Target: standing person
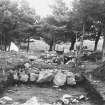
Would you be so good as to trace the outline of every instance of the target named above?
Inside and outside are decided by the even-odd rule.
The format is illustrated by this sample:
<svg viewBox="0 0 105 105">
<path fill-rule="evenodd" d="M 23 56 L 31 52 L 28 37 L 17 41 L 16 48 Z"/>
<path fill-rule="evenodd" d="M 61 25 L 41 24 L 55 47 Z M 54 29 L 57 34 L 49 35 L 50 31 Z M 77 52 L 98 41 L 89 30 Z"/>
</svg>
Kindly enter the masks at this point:
<svg viewBox="0 0 105 105">
<path fill-rule="evenodd" d="M 55 47 L 55 50 L 57 54 L 57 58 L 59 62 L 59 64 L 63 64 L 64 62 L 63 56 L 62 56 L 64 52 L 64 47 L 61 42 L 58 42 Z"/>
<path fill-rule="evenodd" d="M 64 52 L 64 47 L 61 42 L 60 42 L 56 44 L 55 49 L 55 50 L 58 55 L 62 55 Z"/>
</svg>

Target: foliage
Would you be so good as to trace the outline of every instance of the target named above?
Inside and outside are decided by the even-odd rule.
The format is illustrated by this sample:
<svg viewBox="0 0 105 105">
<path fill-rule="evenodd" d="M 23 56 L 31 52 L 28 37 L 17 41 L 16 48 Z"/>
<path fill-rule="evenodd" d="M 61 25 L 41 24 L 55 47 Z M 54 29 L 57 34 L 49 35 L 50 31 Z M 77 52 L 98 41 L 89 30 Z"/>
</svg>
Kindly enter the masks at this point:
<svg viewBox="0 0 105 105">
<path fill-rule="evenodd" d="M 53 14 L 52 16 L 49 16 L 43 19 L 44 29 L 42 33 L 43 33 L 43 37 L 46 42 L 51 46 L 55 45 L 58 41 L 62 41 L 66 42 L 67 41 L 71 41 L 72 37 L 74 39 L 73 37 L 75 37 L 75 35 L 72 29 L 72 23 L 70 19 L 70 11 L 63 0 L 56 0 L 56 3 L 54 5 L 50 6 L 52 10 Z"/>
<path fill-rule="evenodd" d="M 98 49 L 97 48 L 97 46 L 100 36 L 103 35 L 102 32 L 104 24 L 105 18 L 104 20 L 105 16 L 105 0 L 75 0 L 73 4 L 74 6 L 73 10 L 75 22 L 80 26 L 78 29 L 80 28 L 80 30 L 82 30 L 82 26 L 85 25 L 85 32 L 88 32 L 89 34 L 88 38 L 89 37 L 93 37 L 93 38 L 95 41 L 95 46 L 94 50 Z"/>
<path fill-rule="evenodd" d="M 5 46 L 10 44 L 11 41 L 15 41 L 13 42 L 19 41 L 17 42 L 21 41 L 26 38 L 28 34 L 26 34 L 31 32 L 27 30 L 34 25 L 36 21 L 37 18 L 36 15 L 35 11 L 29 7 L 29 5 L 26 1 L 22 0 L 20 4 L 18 3 L 20 2 L 8 0 L 3 1 L 5 0 L 1 0 L 0 3 L 0 27 L 1 37 L 1 41 L 0 41 L 2 45 L 6 45 Z M 25 31 L 26 30 L 28 31 Z"/>
</svg>

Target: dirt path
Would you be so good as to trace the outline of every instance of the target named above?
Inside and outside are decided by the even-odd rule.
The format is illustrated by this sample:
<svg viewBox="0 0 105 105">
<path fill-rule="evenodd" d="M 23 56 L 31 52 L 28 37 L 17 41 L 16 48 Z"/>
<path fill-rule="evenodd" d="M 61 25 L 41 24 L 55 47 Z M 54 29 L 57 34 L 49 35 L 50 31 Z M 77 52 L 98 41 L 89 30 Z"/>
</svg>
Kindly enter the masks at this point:
<svg viewBox="0 0 105 105">
<path fill-rule="evenodd" d="M 76 88 L 73 87 L 69 88 L 60 90 L 62 89 L 56 89 L 49 87 L 44 86 L 46 87 L 39 87 L 34 85 L 30 87 L 28 87 L 24 85 L 18 87 L 14 87 L 8 88 L 14 92 L 8 92 L 8 91 L 7 89 L 4 93 L 4 96 L 8 96 L 12 98 L 17 102 L 21 102 L 22 103 L 27 102 L 25 101 L 31 98 L 31 97 L 36 96 L 40 102 L 44 102 L 51 103 L 55 102 L 57 98 L 58 99 L 61 98 L 64 94 L 75 95 L 81 95 L 81 94 L 86 96 L 86 92 L 85 94 L 84 89 L 78 87 Z M 93 105 L 88 102 L 81 102 L 83 103 L 75 104 L 76 105 Z"/>
</svg>

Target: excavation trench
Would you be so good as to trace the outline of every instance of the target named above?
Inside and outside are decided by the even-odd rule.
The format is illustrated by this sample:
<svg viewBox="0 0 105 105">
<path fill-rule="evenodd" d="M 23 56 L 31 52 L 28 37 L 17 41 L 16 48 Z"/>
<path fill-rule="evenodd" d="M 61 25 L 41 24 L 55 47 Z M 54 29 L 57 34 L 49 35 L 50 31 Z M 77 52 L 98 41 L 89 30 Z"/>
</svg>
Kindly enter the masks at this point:
<svg viewBox="0 0 105 105">
<path fill-rule="evenodd" d="M 89 80 L 85 78 L 84 82 L 80 85 L 73 87 L 71 87 L 65 86 L 60 89 L 56 89 L 52 87 L 52 84 L 26 84 L 17 86 L 12 84 L 12 86 L 10 82 L 11 81 L 5 82 L 1 82 L 0 85 L 0 89 L 1 97 L 6 96 L 7 96 L 11 97 L 14 101 L 22 103 L 26 102 L 28 99 L 34 96 L 38 97 L 39 101 L 42 102 L 51 103 L 51 104 L 55 101 L 60 98 L 65 94 L 76 95 L 81 95 L 81 94 L 88 97 L 88 100 L 86 101 L 80 102 L 79 105 L 104 105 L 104 101 L 103 98 L 100 93 L 95 87 Z"/>
<path fill-rule="evenodd" d="M 87 97 L 89 97 L 91 105 L 105 105 L 105 102 L 101 93 L 99 93 L 101 92 L 97 90 L 97 86 L 93 84 L 92 85 L 92 81 L 89 81 L 87 78 L 82 85 L 83 86 L 80 86 L 84 88 L 86 93 L 87 93 Z"/>
</svg>

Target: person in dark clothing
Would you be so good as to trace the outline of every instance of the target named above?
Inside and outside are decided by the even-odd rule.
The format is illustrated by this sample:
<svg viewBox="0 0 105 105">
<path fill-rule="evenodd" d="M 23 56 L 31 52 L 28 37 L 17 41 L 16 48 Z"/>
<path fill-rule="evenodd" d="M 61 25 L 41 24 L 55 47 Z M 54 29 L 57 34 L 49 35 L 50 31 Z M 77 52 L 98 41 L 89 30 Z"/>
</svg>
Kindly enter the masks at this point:
<svg viewBox="0 0 105 105">
<path fill-rule="evenodd" d="M 72 57 L 70 56 L 66 56 L 65 54 L 64 59 L 64 64 L 65 64 L 70 60 L 72 60 Z"/>
</svg>

